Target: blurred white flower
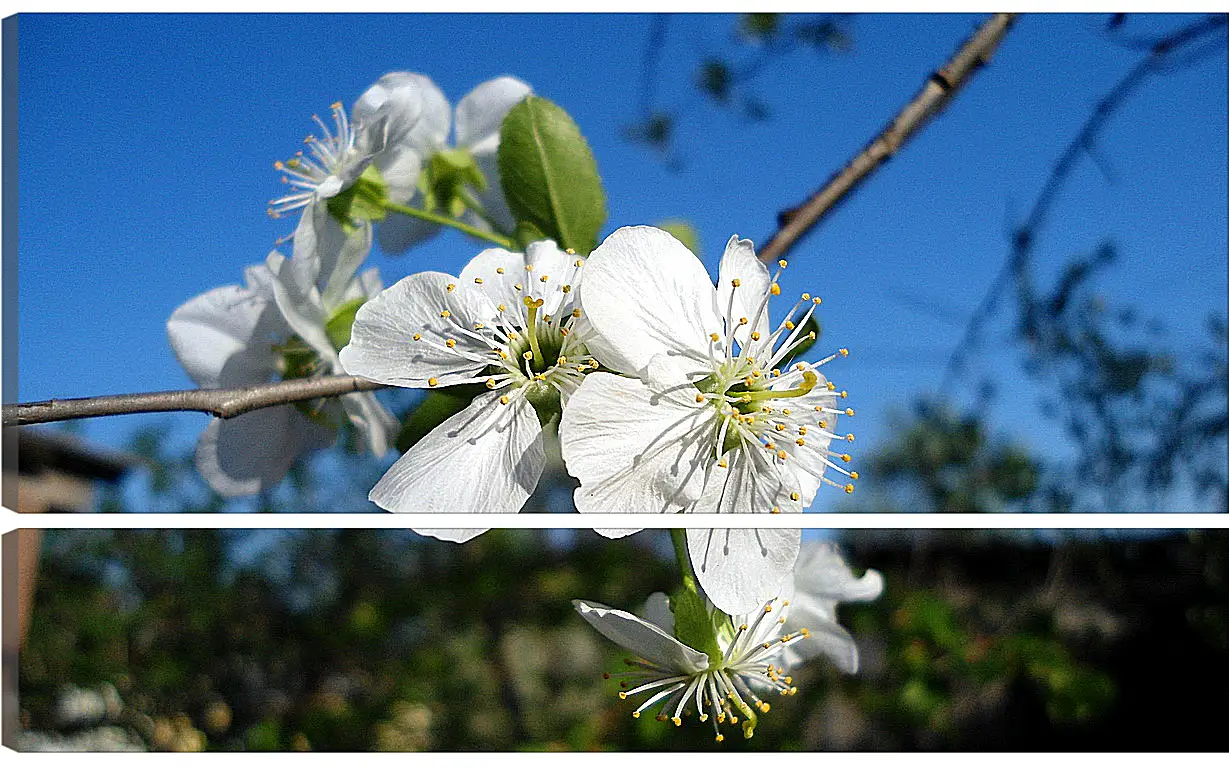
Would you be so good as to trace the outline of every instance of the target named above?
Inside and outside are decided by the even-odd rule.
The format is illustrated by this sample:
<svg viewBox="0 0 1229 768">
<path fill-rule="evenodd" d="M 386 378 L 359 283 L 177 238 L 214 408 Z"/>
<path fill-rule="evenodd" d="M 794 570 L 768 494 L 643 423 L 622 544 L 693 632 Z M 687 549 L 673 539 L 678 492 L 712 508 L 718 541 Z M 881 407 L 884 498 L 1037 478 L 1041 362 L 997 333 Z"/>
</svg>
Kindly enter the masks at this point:
<svg viewBox="0 0 1229 768">
<path fill-rule="evenodd" d="M 177 308 L 168 321 L 168 334 L 174 352 L 193 381 L 202 388 L 225 388 L 262 384 L 274 380 L 343 372 L 337 355 L 357 306 L 381 289 L 378 273 L 374 268 L 356 277 L 354 272 L 370 247 L 370 229 L 361 229 L 320 249 L 296 241 L 294 257 L 288 260 L 274 250 L 264 264 L 246 269 L 246 285 L 225 286 L 202 294 Z M 373 454 L 382 455 L 397 424 L 370 392 L 348 394 L 335 400 L 263 408 L 228 419 L 214 419 L 199 439 L 195 465 L 213 489 L 224 496 L 252 495 L 276 486 L 299 454 L 332 444 L 343 415 L 351 421 Z"/>
<path fill-rule="evenodd" d="M 392 512 L 512 513 L 518 511 L 536 487 L 544 466 L 542 427 L 558 414 L 595 362 L 572 329 L 581 312 L 572 305 L 584 262 L 547 240 L 530 244 L 523 255 L 496 248 L 481 251 L 456 277 L 437 272 L 421 272 L 403 279 L 358 309 L 349 343 L 339 355 L 346 372 L 390 385 L 422 389 L 481 383 L 487 390 L 420 440 L 395 463 L 370 492 L 370 500 Z M 432 529 L 419 531 L 452 541 L 465 541 L 486 529 Z"/>
<path fill-rule="evenodd" d="M 714 288 L 701 262 L 673 236 L 653 227 L 630 227 L 617 230 L 590 255 L 581 301 L 589 349 L 607 367 L 638 378 L 599 373 L 586 377 L 559 426 L 563 456 L 570 473 L 581 481 L 574 500 L 580 512 L 671 513 L 798 513 L 811 502 L 821 482 L 852 490 L 823 476 L 830 469 L 858 478 L 833 461 L 851 458 L 828 449 L 832 440 L 853 440 L 834 431 L 838 414 L 852 415 L 852 410 L 835 408 L 840 392 L 816 369 L 837 355 L 812 363 L 791 361 L 796 351 L 816 338 L 806 327 L 819 300 L 805 294 L 774 329 L 768 319 L 769 298 L 780 294 L 779 271 L 773 277 L 755 255 L 751 241 L 730 238 L 721 262 L 718 288 Z M 688 531 L 688 544 L 699 580 L 713 602 L 728 613 L 746 612 L 775 594 L 791 569 L 799 541 L 796 532 L 776 531 L 721 531 L 720 543 L 707 531 Z"/>
<path fill-rule="evenodd" d="M 460 187 L 473 186 L 472 198 L 485 211 L 485 219 L 468 204 L 462 218 L 482 230 L 494 227 L 508 234 L 516 226 L 502 192 L 496 160 L 501 123 L 510 110 L 532 92 L 530 86 L 513 77 L 503 76 L 479 84 L 457 104 L 454 118 L 447 100 L 437 86 L 424 75 L 394 71 L 383 76 L 360 97 L 354 108 L 355 121 L 371 122 L 386 119 L 387 148 L 372 162 L 389 184 L 389 200 L 418 207 L 445 207 L 464 193 Z M 382 222 L 377 235 L 382 249 L 389 253 L 399 253 L 437 234 L 440 225 L 405 216 L 392 215 Z M 483 184 L 475 184 L 474 169 L 480 172 Z M 450 147 L 447 140 L 455 125 L 454 144 Z"/>
</svg>

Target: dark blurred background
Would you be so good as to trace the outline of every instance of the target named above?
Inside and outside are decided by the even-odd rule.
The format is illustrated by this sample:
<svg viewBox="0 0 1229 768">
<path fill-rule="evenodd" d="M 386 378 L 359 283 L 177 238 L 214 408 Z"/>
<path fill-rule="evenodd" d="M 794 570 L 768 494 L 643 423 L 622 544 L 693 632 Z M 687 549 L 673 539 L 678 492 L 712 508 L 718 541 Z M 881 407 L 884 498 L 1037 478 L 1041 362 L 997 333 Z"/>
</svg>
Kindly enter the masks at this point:
<svg viewBox="0 0 1229 768">
<path fill-rule="evenodd" d="M 620 668 L 623 652 L 590 629 L 570 608 L 574 597 L 635 610 L 652 591 L 672 589 L 677 578 L 665 531 L 650 531 L 612 542 L 585 531 L 492 531 L 461 547 L 393 530 L 56 531 L 46 532 L 29 630 L 20 660 L 22 749 L 279 750 L 685 750 L 714 748 L 711 727 L 688 720 L 682 728 L 630 715 L 633 708 L 600 673 Z M 843 676 L 821 658 L 794 670 L 800 694 L 774 701 L 751 741 L 729 737 L 720 749 L 1225 750 L 1229 745 L 1222 723 L 1229 697 L 1229 595 L 1224 532 L 1051 536 L 1020 531 L 862 532 L 839 537 L 852 566 L 881 570 L 888 586 L 877 603 L 842 606 L 839 619 L 856 635 L 864 663 L 859 675 Z"/>
</svg>

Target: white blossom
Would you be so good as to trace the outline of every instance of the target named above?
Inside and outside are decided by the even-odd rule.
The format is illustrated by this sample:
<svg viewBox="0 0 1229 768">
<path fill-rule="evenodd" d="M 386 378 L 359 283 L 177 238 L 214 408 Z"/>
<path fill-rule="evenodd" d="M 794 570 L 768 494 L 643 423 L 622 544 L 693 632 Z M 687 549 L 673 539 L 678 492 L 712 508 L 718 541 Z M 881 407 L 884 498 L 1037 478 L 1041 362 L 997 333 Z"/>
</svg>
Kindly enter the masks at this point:
<svg viewBox="0 0 1229 768">
<path fill-rule="evenodd" d="M 382 77 L 355 103 L 355 120 L 375 120 L 387 112 L 388 148 L 374 163 L 385 178 L 396 177 L 398 183 L 390 182 L 389 197 L 393 202 L 420 205 L 425 194 L 423 173 L 430 167 L 434 156 L 451 150 L 472 160 L 485 179 L 486 188 L 473 190 L 473 196 L 485 211 L 486 219 L 468 209 L 463 218 L 474 227 L 511 232 L 515 224 L 503 195 L 496 159 L 501 124 L 508 111 L 532 92 L 528 85 L 513 77 L 501 76 L 478 85 L 457 104 L 454 117 L 447 100 L 437 86 L 426 76 L 407 72 L 391 72 Z M 407 216 L 391 215 L 380 224 L 378 235 L 381 248 L 388 253 L 399 253 L 435 235 L 440 225 Z M 452 146 L 448 144 L 449 134 L 456 129 Z"/>
<path fill-rule="evenodd" d="M 295 256 L 288 260 L 274 250 L 264 264 L 246 269 L 246 285 L 223 286 L 200 295 L 176 309 L 168 322 L 168 334 L 174 352 L 193 381 L 202 388 L 224 388 L 261 384 L 281 378 L 343 372 L 329 333 L 329 324 L 339 311 L 380 291 L 379 273 L 372 269 L 357 277 L 352 274 L 370 246 L 369 229 L 336 248 L 327 252 L 323 262 L 319 251 L 300 252 L 297 242 Z M 226 496 L 249 495 L 273 488 L 300 454 L 332 444 L 343 414 L 357 428 L 367 447 L 378 456 L 386 451 L 395 422 L 370 392 L 347 394 L 336 401 L 268 407 L 227 419 L 213 419 L 199 440 L 195 456 L 197 469 L 215 491 Z"/>
<path fill-rule="evenodd" d="M 858 478 L 836 462 L 849 462 L 850 455 L 830 450 L 831 441 L 854 439 L 836 432 L 836 416 L 854 413 L 835 404 L 844 395 L 816 369 L 838 355 L 813 362 L 788 363 L 797 349 L 815 338 L 806 326 L 820 300 L 804 293 L 775 328 L 769 321 L 768 300 L 782 291 L 777 283 L 784 261 L 773 276 L 755 256 L 751 241 L 731 237 L 721 261 L 718 285 L 715 289 L 700 261 L 670 234 L 651 227 L 620 228 L 590 255 L 581 297 L 588 347 L 607 367 L 638 378 L 598 372 L 586 378 L 563 417 L 559 430 L 566 467 L 582 484 L 573 497 L 580 512 L 672 513 L 800 513 L 823 482 L 853 491 L 824 477 L 828 469 Z M 716 605 L 729 613 L 745 612 L 776 594 L 797 557 L 798 532 L 771 530 L 688 531 L 688 546 L 702 586 Z M 602 531 L 613 536 L 631 531 Z"/>
<path fill-rule="evenodd" d="M 465 408 L 439 425 L 404 454 L 372 489 L 369 499 L 390 512 L 512 513 L 518 511 L 536 487 L 544 466 L 542 428 L 566 403 L 595 362 L 572 329 L 581 312 L 573 303 L 584 260 L 561 250 L 550 240 L 530 244 L 523 255 L 492 247 L 480 253 L 455 277 L 434 271 L 410 275 L 374 298 L 357 311 L 350 342 L 339 355 L 346 372 L 391 385 L 427 389 L 477 383 L 487 388 Z M 419 532 L 454 541 L 465 541 L 486 529 L 432 529 Z"/>
<path fill-rule="evenodd" d="M 772 694 L 791 695 L 798 693 L 790 669 L 820 655 L 828 657 L 846 674 L 858 671 L 858 650 L 851 636 L 836 621 L 835 612 L 837 601 L 876 599 L 882 591 L 883 577 L 873 569 L 856 579 L 835 548 L 825 543 L 809 542 L 781 593 L 749 613 L 718 619 L 715 633 L 720 659 L 685 644 L 675 637 L 674 618 L 666 594 L 653 593 L 639 616 L 592 602 L 574 599 L 573 604 L 583 618 L 607 638 L 636 655 L 625 661 L 629 670 L 603 676 L 620 679 L 620 699 L 645 696 L 632 713 L 634 718 L 657 706 L 657 719 L 681 725 L 684 715 L 696 714 L 701 723 L 711 721 L 718 741 L 725 740 L 719 725 L 743 723 L 744 736 L 750 738 L 758 713 L 767 713 L 772 705 L 765 699 Z"/>
</svg>

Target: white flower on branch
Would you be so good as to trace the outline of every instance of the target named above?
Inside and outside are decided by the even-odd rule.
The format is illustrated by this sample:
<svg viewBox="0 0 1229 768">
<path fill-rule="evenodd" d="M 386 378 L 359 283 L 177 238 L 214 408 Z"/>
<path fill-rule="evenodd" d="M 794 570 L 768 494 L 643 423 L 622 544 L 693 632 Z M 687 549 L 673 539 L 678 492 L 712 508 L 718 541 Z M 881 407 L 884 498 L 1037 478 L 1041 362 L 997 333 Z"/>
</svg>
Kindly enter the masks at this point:
<svg viewBox="0 0 1229 768">
<path fill-rule="evenodd" d="M 536 487 L 545 463 L 541 429 L 560 413 L 589 370 L 598 367 L 573 329 L 581 313 L 573 304 L 584 261 L 547 240 L 530 244 L 523 255 L 496 248 L 481 251 L 456 277 L 437 272 L 420 272 L 397 282 L 358 310 L 349 344 L 339 355 L 346 372 L 386 384 L 417 389 L 477 384 L 487 388 L 465 408 L 432 430 L 398 460 L 371 491 L 369 499 L 391 512 L 517 513 Z M 465 541 L 486 529 L 429 530 L 419 531 L 451 541 Z"/>
<path fill-rule="evenodd" d="M 532 92 L 529 86 L 513 77 L 503 76 L 479 84 L 457 104 L 454 118 L 447 100 L 435 84 L 424 75 L 394 71 L 383 76 L 361 96 L 354 108 L 355 120 L 374 121 L 387 114 L 388 149 L 373 162 L 379 171 L 389 181 L 389 199 L 397 203 L 405 203 L 430 209 L 458 206 L 448 212 L 479 228 L 511 232 L 515 224 L 502 192 L 496 161 L 500 127 L 508 111 Z M 378 236 L 382 250 L 397 254 L 437 234 L 440 225 L 404 216 L 391 216 L 380 224 Z M 448 139 L 455 125 L 454 145 L 449 148 Z"/>
<path fill-rule="evenodd" d="M 748 613 L 727 616 L 708 605 L 716 643 L 715 653 L 692 648 L 675 637 L 675 618 L 666 594 L 654 593 L 647 601 L 641 616 L 583 600 L 572 601 L 580 615 L 603 635 L 637 656 L 626 660 L 628 671 L 604 675 L 620 679 L 620 699 L 645 696 L 631 715 L 635 718 L 657 706 L 657 719 L 681 725 L 684 717 L 696 713 L 700 722 L 711 722 L 717 741 L 724 741 L 721 724 L 742 725 L 745 738 L 751 737 L 759 715 L 771 711 L 770 695 L 793 695 L 798 691 L 789 672 L 794 666 L 821 655 L 829 657 L 845 673 L 857 672 L 859 654 L 852 638 L 834 619 L 837 601 L 876 599 L 882 590 L 882 576 L 873 569 L 857 580 L 831 544 L 809 543 L 794 572 L 794 579 L 785 583 L 779 594 Z"/>
<path fill-rule="evenodd" d="M 837 415 L 854 413 L 835 406 L 841 393 L 816 369 L 838 355 L 813 362 L 792 362 L 795 353 L 815 340 L 808 323 L 819 300 L 805 293 L 775 328 L 768 319 L 769 298 L 781 293 L 777 282 L 783 262 L 774 276 L 756 259 L 751 241 L 731 237 L 721 262 L 718 287 L 714 288 L 701 262 L 670 234 L 652 227 L 627 227 L 614 232 L 590 257 L 581 301 L 590 349 L 608 367 L 640 378 L 601 373 L 587 377 L 564 414 L 559 431 L 567 469 L 581 481 L 574 498 L 580 512 L 798 513 L 811 502 L 822 482 L 852 491 L 853 485 L 838 485 L 823 475 L 831 469 L 857 479 L 835 461 L 849 461 L 850 455 L 829 450 L 833 440 L 853 440 L 835 433 Z M 712 601 L 728 613 L 743 613 L 776 594 L 798 554 L 798 533 L 776 529 L 763 531 L 688 531 L 688 545 L 699 579 Z M 632 531 L 602 531 L 619 536 Z"/>
<path fill-rule="evenodd" d="M 356 307 L 381 288 L 378 272 L 373 269 L 355 277 L 355 270 L 370 248 L 370 229 L 362 229 L 322 250 L 303 250 L 297 241 L 294 257 L 288 260 L 274 250 L 264 265 L 247 268 L 245 286 L 224 286 L 200 295 L 176 309 L 168 322 L 168 334 L 174 352 L 195 384 L 206 389 L 264 384 L 272 380 L 343 373 L 336 350 L 345 343 Z M 196 467 L 214 490 L 225 496 L 247 495 L 271 489 L 281 480 L 295 459 L 305 452 L 332 444 L 343 417 L 352 423 L 371 452 L 380 456 L 389 448 L 389 435 L 397 424 L 370 392 L 348 394 L 338 399 L 265 408 L 228 419 L 214 419 L 201 436 L 196 453 Z"/>
</svg>

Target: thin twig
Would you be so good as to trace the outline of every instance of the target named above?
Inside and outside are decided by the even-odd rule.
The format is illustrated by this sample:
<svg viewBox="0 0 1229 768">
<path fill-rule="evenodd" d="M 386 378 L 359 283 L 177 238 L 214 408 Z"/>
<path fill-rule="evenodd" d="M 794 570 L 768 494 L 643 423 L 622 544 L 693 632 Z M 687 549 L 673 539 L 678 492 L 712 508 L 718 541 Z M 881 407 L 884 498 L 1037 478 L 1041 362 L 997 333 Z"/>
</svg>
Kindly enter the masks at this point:
<svg viewBox="0 0 1229 768">
<path fill-rule="evenodd" d="M 225 389 L 202 389 L 129 394 L 3 405 L 3 426 L 8 427 L 102 416 L 175 411 L 203 411 L 219 418 L 229 418 L 262 408 L 385 388 L 386 385 L 353 376 L 328 376 L 316 378 L 292 380 L 262 385 Z"/>
<path fill-rule="evenodd" d="M 975 343 L 982 326 L 994 312 L 1001 295 L 1015 277 L 1022 296 L 1031 297 L 1031 286 L 1028 280 L 1027 265 L 1038 232 L 1078 159 L 1096 145 L 1096 138 L 1110 117 L 1143 83 L 1150 75 L 1163 70 L 1170 56 L 1224 27 L 1229 17 L 1214 14 L 1155 42 L 1150 50 L 1101 100 L 1056 162 L 1023 224 L 1013 233 L 1011 251 L 966 326 L 961 340 L 953 350 L 946 365 L 939 391 L 950 390 L 969 350 Z"/>
<path fill-rule="evenodd" d="M 803 203 L 779 214 L 777 231 L 759 251 L 760 259 L 767 262 L 778 260 L 859 184 L 903 146 L 929 119 L 942 110 L 975 72 L 989 61 L 1017 14 L 1001 13 L 992 16 L 964 43 L 943 67 L 930 75 L 917 95 L 902 109 L 888 126 L 866 146 L 840 171 Z"/>
</svg>

